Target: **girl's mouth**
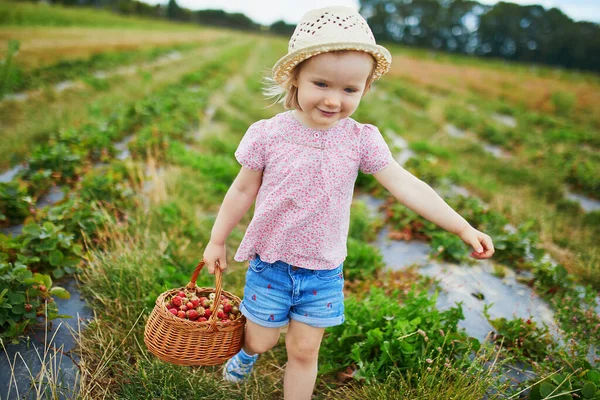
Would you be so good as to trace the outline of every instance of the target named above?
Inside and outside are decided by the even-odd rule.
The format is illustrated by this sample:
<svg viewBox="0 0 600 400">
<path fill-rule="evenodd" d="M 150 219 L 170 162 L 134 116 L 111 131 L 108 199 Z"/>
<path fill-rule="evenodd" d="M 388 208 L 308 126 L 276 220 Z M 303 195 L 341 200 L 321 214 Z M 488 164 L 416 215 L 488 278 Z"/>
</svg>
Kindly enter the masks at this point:
<svg viewBox="0 0 600 400">
<path fill-rule="evenodd" d="M 330 117 L 336 114 L 336 112 L 327 112 L 320 109 L 318 110 L 325 116 Z"/>
</svg>

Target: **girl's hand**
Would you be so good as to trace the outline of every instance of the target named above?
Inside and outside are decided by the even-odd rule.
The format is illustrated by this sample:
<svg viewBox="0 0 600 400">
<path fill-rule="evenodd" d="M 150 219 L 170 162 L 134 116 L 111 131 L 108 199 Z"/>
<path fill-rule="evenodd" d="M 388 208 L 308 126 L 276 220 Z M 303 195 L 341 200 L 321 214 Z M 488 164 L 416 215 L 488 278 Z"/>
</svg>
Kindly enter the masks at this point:
<svg viewBox="0 0 600 400">
<path fill-rule="evenodd" d="M 469 226 L 462 231 L 458 235 L 466 244 L 470 246 L 476 251 L 471 252 L 471 257 L 478 259 L 487 259 L 491 257 L 495 252 L 493 244 L 491 237 L 486 234 L 475 229 L 471 226 Z"/>
<path fill-rule="evenodd" d="M 218 265 L 222 272 L 227 268 L 226 251 L 226 246 L 213 243 L 214 242 L 209 242 L 204 252 L 203 258 L 205 265 L 208 269 L 209 274 L 215 274 L 215 265 Z"/>
</svg>

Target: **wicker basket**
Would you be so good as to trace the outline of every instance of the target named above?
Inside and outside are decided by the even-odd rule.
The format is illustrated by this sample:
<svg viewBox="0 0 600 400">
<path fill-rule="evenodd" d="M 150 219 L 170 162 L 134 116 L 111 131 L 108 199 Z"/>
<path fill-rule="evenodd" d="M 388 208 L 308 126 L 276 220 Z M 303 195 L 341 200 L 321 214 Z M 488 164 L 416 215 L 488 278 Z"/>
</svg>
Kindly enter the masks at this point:
<svg viewBox="0 0 600 400">
<path fill-rule="evenodd" d="M 221 322 L 217 317 L 217 312 L 213 312 L 206 322 L 196 322 L 176 317 L 168 311 L 165 305 L 166 299 L 186 288 L 176 288 L 163 293 L 157 298 L 155 306 L 146 324 L 144 336 L 144 341 L 149 351 L 162 360 L 171 363 L 181 365 L 207 366 L 221 364 L 240 351 L 244 338 L 246 319 L 242 314 L 239 318 L 226 322 Z M 197 266 L 186 289 L 195 289 L 198 296 L 207 296 L 211 293 L 215 292 L 215 299 L 221 299 L 221 294 L 239 304 L 241 299 L 228 292 L 222 290 L 222 274 L 220 268 L 215 267 L 216 288 L 195 287 L 198 276 L 205 262 L 201 261 Z"/>
</svg>

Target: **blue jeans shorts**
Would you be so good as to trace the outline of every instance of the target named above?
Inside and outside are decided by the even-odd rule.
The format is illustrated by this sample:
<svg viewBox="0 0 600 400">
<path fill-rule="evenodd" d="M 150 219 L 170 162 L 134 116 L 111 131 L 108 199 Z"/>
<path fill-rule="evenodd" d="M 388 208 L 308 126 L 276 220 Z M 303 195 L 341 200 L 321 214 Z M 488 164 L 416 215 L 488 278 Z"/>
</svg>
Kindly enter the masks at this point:
<svg viewBox="0 0 600 400">
<path fill-rule="evenodd" d="M 257 254 L 249 263 L 244 291 L 244 297 L 240 306 L 240 311 L 247 319 L 261 326 L 274 328 L 286 326 L 291 319 L 319 328 L 324 328 L 339 325 L 345 321 L 344 310 L 344 288 L 343 264 L 332 270 L 312 270 L 297 267 L 279 260 L 273 263 L 263 262 Z"/>
</svg>

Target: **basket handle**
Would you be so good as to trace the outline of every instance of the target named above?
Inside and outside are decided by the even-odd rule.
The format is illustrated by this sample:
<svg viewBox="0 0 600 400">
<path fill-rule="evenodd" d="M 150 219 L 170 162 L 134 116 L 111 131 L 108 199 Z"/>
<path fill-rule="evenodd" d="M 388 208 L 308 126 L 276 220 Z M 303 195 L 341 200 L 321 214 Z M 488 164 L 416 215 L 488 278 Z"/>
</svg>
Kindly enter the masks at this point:
<svg viewBox="0 0 600 400">
<path fill-rule="evenodd" d="M 222 290 L 222 272 L 218 261 L 216 261 L 215 270 L 216 286 L 214 303 L 215 305 L 214 309 L 210 316 L 208 321 L 210 325 L 207 331 L 210 332 L 214 332 L 218 331 L 217 322 L 217 306 L 221 296 Z M 186 287 L 193 290 L 196 286 L 196 281 L 202 269 L 205 264 L 204 260 L 201 260 L 196 267 L 193 273 L 190 281 Z"/>
</svg>

